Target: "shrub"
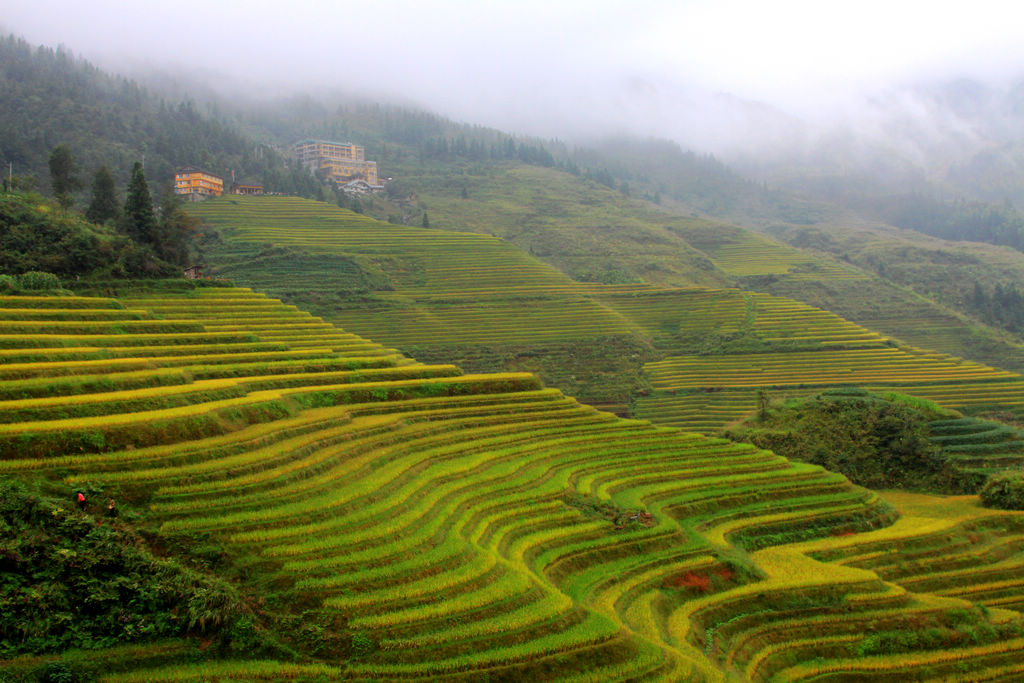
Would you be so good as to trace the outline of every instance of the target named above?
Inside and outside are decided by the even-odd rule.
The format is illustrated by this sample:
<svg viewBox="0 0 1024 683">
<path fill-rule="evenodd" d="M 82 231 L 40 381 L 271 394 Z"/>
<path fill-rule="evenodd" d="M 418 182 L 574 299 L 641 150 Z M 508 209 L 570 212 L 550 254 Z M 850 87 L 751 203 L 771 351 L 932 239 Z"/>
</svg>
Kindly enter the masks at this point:
<svg viewBox="0 0 1024 683">
<path fill-rule="evenodd" d="M 77 683 L 78 678 L 66 663 L 58 661 L 46 662 L 41 680 L 45 683 Z"/>
<path fill-rule="evenodd" d="M 17 281 L 20 288 L 24 290 L 33 291 L 43 291 L 60 289 L 61 285 L 60 279 L 55 275 L 51 273 L 39 271 L 28 271 L 18 276 Z"/>
<path fill-rule="evenodd" d="M 140 536 L 126 526 L 97 523 L 96 513 L 102 511 L 102 496 L 92 495 L 95 489 L 85 486 L 87 508 L 83 511 L 72 505 L 74 489 L 58 500 L 16 481 L 0 480 L 0 544 L 3 548 L 3 607 L 0 611 L 0 658 L 61 651 L 71 648 L 92 648 L 202 633 L 212 635 L 233 619 L 249 611 L 233 584 L 152 554 Z M 44 680 L 65 681 L 73 672 L 61 662 L 54 662 Z"/>
<path fill-rule="evenodd" d="M 904 403 L 885 400 L 860 389 L 845 388 L 839 391 L 826 392 L 769 410 L 727 433 L 731 438 L 745 440 L 789 458 L 806 461 L 843 474 L 859 485 L 877 488 L 905 487 L 915 489 L 935 487 L 935 479 L 941 472 L 939 448 L 930 442 L 927 423 L 932 417 Z"/>
<path fill-rule="evenodd" d="M 1017 470 L 991 475 L 979 494 L 984 506 L 997 509 L 1016 510 L 1024 510 L 1024 471 Z"/>
<path fill-rule="evenodd" d="M 4 274 L 0 274 L 0 293 L 9 293 L 14 292 L 17 288 L 17 282 L 15 278 L 9 275 Z"/>
<path fill-rule="evenodd" d="M 359 631 L 351 634 L 351 653 L 352 657 L 357 658 L 366 657 L 371 655 L 378 650 L 378 645 L 375 640 L 364 632 Z"/>
</svg>

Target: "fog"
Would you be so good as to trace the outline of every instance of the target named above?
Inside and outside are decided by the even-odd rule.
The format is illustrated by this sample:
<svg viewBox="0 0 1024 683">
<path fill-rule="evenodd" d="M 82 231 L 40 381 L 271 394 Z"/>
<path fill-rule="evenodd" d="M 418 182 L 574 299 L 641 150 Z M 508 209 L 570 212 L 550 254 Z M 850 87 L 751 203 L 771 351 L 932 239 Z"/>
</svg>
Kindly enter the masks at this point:
<svg viewBox="0 0 1024 683">
<path fill-rule="evenodd" d="M 109 70 L 134 76 L 154 71 L 173 75 L 181 85 L 261 96 L 344 92 L 413 103 L 461 121 L 492 126 L 508 131 L 570 140 L 615 133 L 664 136 L 693 148 L 730 154 L 796 144 L 840 122 L 883 131 L 892 115 L 929 119 L 923 127 L 941 127 L 911 94 L 915 85 L 967 77 L 1002 87 L 1024 73 L 1024 6 L 1012 1 L 872 0 L 829 2 L 810 0 L 559 1 L 517 0 L 380 1 L 296 0 L 284 3 L 265 0 L 169 3 L 47 0 L 17 3 L 3 0 L 2 28 L 38 44 L 60 45 Z"/>
</svg>

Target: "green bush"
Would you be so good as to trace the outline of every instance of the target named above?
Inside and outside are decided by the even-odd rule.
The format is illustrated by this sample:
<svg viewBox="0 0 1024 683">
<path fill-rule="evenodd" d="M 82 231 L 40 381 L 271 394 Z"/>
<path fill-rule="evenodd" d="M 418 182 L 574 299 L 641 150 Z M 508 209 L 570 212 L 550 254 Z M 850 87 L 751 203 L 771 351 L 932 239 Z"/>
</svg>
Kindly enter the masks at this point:
<svg viewBox="0 0 1024 683">
<path fill-rule="evenodd" d="M 991 508 L 1010 510 L 1024 510 L 1024 471 L 1016 470 L 992 475 L 985 484 L 980 493 L 980 497 L 984 506 Z"/>
<path fill-rule="evenodd" d="M 99 649 L 121 643 L 150 641 L 199 633 L 212 634 L 249 610 L 233 584 L 189 568 L 175 561 L 155 557 L 137 533 L 120 523 L 103 520 L 104 499 L 87 486 L 82 489 L 86 496 L 85 511 L 74 505 L 74 488 L 59 500 L 18 482 L 0 480 L 0 547 L 4 547 L 0 585 L 0 658 L 56 652 L 72 648 Z M 47 680 L 69 680 L 70 669 L 60 661 L 48 665 Z"/>
<path fill-rule="evenodd" d="M 735 440 L 744 440 L 789 458 L 805 461 L 845 475 L 854 483 L 872 488 L 892 488 L 929 489 L 938 488 L 942 470 L 939 448 L 929 441 L 928 422 L 933 417 L 902 402 L 889 401 L 865 391 L 847 388 L 840 391 L 826 392 L 780 406 L 772 405 L 740 426 L 730 429 L 726 435 Z"/>
<path fill-rule="evenodd" d="M 41 680 L 45 683 L 78 683 L 78 678 L 72 670 L 66 663 L 60 661 L 46 662 Z"/>
<path fill-rule="evenodd" d="M 17 282 L 15 278 L 9 275 L 4 274 L 0 274 L 0 292 L 5 294 L 14 292 L 17 288 Z"/>
<path fill-rule="evenodd" d="M 61 284 L 60 279 L 55 275 L 51 273 L 39 271 L 28 271 L 18 276 L 17 281 L 20 289 L 30 291 L 43 291 L 61 289 Z"/>
<path fill-rule="evenodd" d="M 357 658 L 366 657 L 371 655 L 378 650 L 378 644 L 369 636 L 365 632 L 356 632 L 351 635 L 351 653 L 352 657 Z"/>
</svg>

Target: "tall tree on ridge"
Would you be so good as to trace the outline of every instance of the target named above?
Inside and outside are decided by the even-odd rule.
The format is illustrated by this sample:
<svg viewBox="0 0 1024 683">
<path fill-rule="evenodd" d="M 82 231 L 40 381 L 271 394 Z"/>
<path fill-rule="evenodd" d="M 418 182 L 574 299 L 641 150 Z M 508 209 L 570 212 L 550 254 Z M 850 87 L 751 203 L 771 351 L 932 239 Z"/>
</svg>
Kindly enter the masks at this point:
<svg viewBox="0 0 1024 683">
<path fill-rule="evenodd" d="M 121 207 L 116 195 L 115 180 L 107 165 L 103 165 L 95 172 L 91 189 L 91 198 L 90 203 L 85 213 L 86 218 L 95 223 L 104 223 L 108 221 L 117 221 L 121 214 Z"/>
<path fill-rule="evenodd" d="M 71 194 L 82 186 L 75 174 L 77 170 L 72 153 L 66 145 L 59 145 L 53 148 L 49 157 L 49 167 L 53 194 L 62 208 L 67 209 L 74 203 Z"/>
<path fill-rule="evenodd" d="M 140 244 L 156 247 L 158 242 L 157 223 L 153 207 L 152 197 L 147 184 L 141 162 L 134 162 L 127 190 L 127 197 L 121 224 L 123 232 Z"/>
</svg>

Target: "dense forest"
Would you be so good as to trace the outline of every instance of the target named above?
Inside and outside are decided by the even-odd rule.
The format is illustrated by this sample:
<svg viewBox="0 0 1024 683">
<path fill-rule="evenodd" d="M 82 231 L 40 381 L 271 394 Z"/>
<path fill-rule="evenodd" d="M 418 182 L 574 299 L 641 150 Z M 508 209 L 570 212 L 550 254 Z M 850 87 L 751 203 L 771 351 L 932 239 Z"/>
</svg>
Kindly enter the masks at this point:
<svg viewBox="0 0 1024 683">
<path fill-rule="evenodd" d="M 989 291 L 976 282 L 969 300 L 971 309 L 977 317 L 989 324 L 1005 329 L 1018 335 L 1024 335 L 1024 295 L 1015 283 L 998 283 Z"/>
<path fill-rule="evenodd" d="M 367 158 L 377 160 L 384 178 L 391 167 L 411 164 L 516 162 L 558 168 L 622 191 L 658 200 L 661 195 L 695 203 L 708 212 L 735 204 L 738 189 L 757 189 L 712 157 L 685 152 L 672 142 L 619 140 L 584 148 L 572 147 L 560 141 L 518 137 L 480 126 L 457 123 L 433 114 L 401 106 L 373 103 L 349 97 L 333 98 L 332 105 L 304 97 L 240 103 L 214 99 L 170 101 L 127 78 L 110 75 L 63 48 L 35 47 L 13 35 L 0 38 L 0 105 L 6 113 L 0 123 L 0 162 L 18 176 L 24 188 L 50 192 L 47 157 L 56 145 L 67 145 L 87 175 L 104 165 L 110 168 L 119 182 L 127 183 L 132 163 L 142 161 L 154 187 L 168 183 L 177 167 L 194 164 L 219 174 L 259 182 L 270 191 L 329 200 L 328 188 L 290 162 L 289 144 L 304 137 L 351 140 L 366 147 Z"/>
<path fill-rule="evenodd" d="M 90 174 L 103 165 L 109 167 L 119 182 L 127 183 L 133 163 L 140 160 L 155 187 L 172 182 L 175 169 L 188 165 L 201 166 L 228 178 L 233 170 L 238 178 L 250 178 L 283 192 L 308 195 L 315 191 L 315 181 L 305 172 L 287 163 L 287 157 L 270 145 L 255 144 L 230 121 L 204 111 L 191 99 L 169 102 L 128 79 L 109 75 L 63 48 L 33 47 L 21 38 L 10 36 L 0 39 L 0 108 L 5 112 L 0 122 L 0 160 L 7 171 L 20 177 L 24 186 L 50 192 L 50 179 L 46 171 L 51 149 L 63 144 L 72 151 L 81 169 Z"/>
<path fill-rule="evenodd" d="M 908 194 L 881 198 L 869 201 L 863 210 L 865 214 L 898 227 L 913 230 L 944 239 L 962 241 L 975 241 L 1013 247 L 1018 250 L 1024 250 L 1024 216 L 1008 201 L 997 205 L 984 202 L 961 199 L 946 201 L 923 194 Z"/>
</svg>

